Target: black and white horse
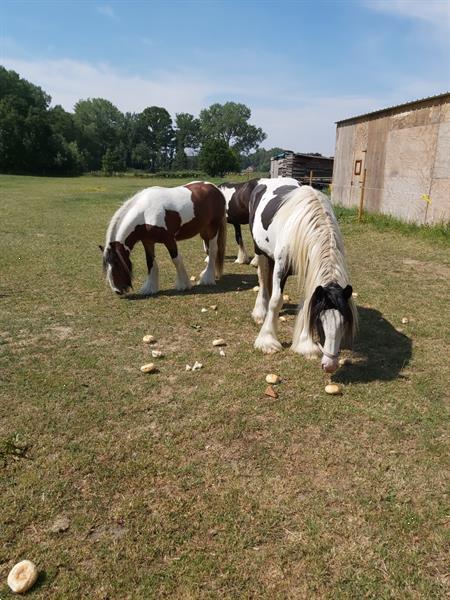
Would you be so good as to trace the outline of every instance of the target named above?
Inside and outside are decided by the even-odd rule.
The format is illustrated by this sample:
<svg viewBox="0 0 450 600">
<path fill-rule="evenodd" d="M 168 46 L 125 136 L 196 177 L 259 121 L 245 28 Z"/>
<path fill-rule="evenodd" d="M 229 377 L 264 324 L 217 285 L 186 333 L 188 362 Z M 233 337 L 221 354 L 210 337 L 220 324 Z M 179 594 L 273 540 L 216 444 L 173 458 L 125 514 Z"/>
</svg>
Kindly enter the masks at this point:
<svg viewBox="0 0 450 600">
<path fill-rule="evenodd" d="M 341 234 L 329 200 L 324 194 L 308 186 L 281 185 L 277 179 L 261 179 L 252 192 L 249 209 L 251 231 L 259 258 L 258 265 L 259 291 L 252 314 L 253 319 L 262 326 L 254 345 L 265 353 L 276 352 L 282 348 L 277 338 L 278 317 L 283 301 L 283 289 L 289 275 L 297 275 L 299 287 L 304 290 L 304 302 L 296 318 L 292 350 L 310 358 L 322 355 L 322 368 L 327 372 L 334 372 L 338 365 L 338 356 L 342 345 L 350 344 L 354 336 L 357 323 L 357 314 L 348 277 Z"/>
<path fill-rule="evenodd" d="M 219 185 L 219 188 L 225 197 L 227 209 L 227 222 L 233 225 L 235 232 L 235 238 L 239 248 L 237 258 L 235 262 L 241 264 L 248 264 L 250 261 L 242 236 L 241 225 L 245 225 L 249 224 L 249 204 L 251 195 L 260 180 L 255 178 L 246 182 L 236 183 L 230 183 L 226 182 Z M 300 185 L 295 179 L 289 178 L 277 178 L 283 181 L 283 185 Z M 250 262 L 257 267 L 257 256 Z"/>
</svg>

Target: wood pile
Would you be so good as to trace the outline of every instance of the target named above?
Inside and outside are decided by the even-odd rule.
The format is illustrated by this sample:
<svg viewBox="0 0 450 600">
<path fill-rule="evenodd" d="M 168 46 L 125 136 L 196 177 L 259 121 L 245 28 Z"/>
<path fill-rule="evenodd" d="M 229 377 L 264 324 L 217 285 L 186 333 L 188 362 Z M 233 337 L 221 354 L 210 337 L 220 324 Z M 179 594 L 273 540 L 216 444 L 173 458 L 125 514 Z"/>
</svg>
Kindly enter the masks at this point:
<svg viewBox="0 0 450 600">
<path fill-rule="evenodd" d="M 333 170 L 333 158 L 312 155 L 288 153 L 283 157 L 272 159 L 273 161 L 277 161 L 277 175 L 275 175 L 275 170 L 271 167 L 271 176 L 291 177 L 300 181 L 304 184 L 308 184 L 311 171 L 313 172 L 312 183 L 328 185 L 331 181 Z"/>
</svg>

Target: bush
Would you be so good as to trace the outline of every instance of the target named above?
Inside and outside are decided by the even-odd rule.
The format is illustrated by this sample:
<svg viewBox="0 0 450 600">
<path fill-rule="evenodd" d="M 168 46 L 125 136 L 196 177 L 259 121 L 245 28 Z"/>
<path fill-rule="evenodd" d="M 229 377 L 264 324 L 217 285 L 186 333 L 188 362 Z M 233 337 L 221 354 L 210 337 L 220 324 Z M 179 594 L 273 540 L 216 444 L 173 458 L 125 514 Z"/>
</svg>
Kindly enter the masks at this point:
<svg viewBox="0 0 450 600">
<path fill-rule="evenodd" d="M 203 145 L 199 155 L 199 163 L 201 168 L 209 175 L 214 177 L 219 176 L 223 177 L 227 173 L 233 171 L 238 171 L 240 168 L 240 159 L 236 152 L 228 146 L 228 144 L 223 140 L 212 140 L 207 142 Z"/>
<path fill-rule="evenodd" d="M 165 171 L 160 171 L 145 175 L 152 178 L 190 178 L 200 180 L 204 179 L 206 173 L 199 171 L 191 171 L 187 170 L 183 171 L 172 171 L 169 170 Z"/>
</svg>

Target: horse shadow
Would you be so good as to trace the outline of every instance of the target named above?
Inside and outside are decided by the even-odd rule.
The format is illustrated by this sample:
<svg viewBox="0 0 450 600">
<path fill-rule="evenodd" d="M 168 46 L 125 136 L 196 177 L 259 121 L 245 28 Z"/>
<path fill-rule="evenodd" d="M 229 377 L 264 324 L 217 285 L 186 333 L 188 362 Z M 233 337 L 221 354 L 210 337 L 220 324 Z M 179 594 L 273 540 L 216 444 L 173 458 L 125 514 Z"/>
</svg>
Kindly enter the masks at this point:
<svg viewBox="0 0 450 600">
<path fill-rule="evenodd" d="M 408 378 L 400 373 L 410 361 L 412 354 L 412 340 L 394 327 L 389 321 L 385 319 L 379 311 L 371 308 L 358 307 L 359 329 L 352 351 L 352 357 L 349 364 L 343 365 L 333 376 L 334 381 L 345 384 L 354 383 L 367 383 L 373 381 L 389 381 L 400 378 Z"/>
<path fill-rule="evenodd" d="M 188 296 L 216 294 L 250 290 L 258 284 L 258 278 L 256 274 L 252 273 L 246 273 L 244 274 L 224 274 L 215 286 L 206 286 L 193 284 L 192 289 L 181 291 L 173 289 L 161 290 L 156 294 L 151 296 L 134 293 L 128 294 L 121 298 L 128 301 L 145 300 L 150 300 L 154 297 Z"/>
</svg>

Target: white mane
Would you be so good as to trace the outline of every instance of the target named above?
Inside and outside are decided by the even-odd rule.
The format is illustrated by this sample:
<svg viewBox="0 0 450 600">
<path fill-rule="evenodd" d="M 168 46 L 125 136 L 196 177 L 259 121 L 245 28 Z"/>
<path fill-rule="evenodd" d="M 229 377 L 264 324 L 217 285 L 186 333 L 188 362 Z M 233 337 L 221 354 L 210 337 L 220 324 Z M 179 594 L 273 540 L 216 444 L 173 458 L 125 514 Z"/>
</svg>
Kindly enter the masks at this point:
<svg viewBox="0 0 450 600">
<path fill-rule="evenodd" d="M 310 299 L 318 285 L 325 286 L 334 282 L 344 288 L 349 283 L 343 242 L 338 225 L 328 198 L 322 193 L 309 186 L 303 186 L 289 195 L 290 197 L 277 213 L 277 219 L 287 224 L 286 230 L 287 238 L 287 249 L 293 272 L 298 276 L 298 286 L 303 289 L 305 300 L 304 310 L 300 312 L 295 326 L 294 339 L 299 335 L 303 327 L 304 320 L 309 321 L 310 311 Z M 357 320 L 357 313 L 353 302 L 350 297 L 349 304 L 353 314 L 355 327 Z"/>
<path fill-rule="evenodd" d="M 115 236 L 117 232 L 118 227 L 124 215 L 128 212 L 130 204 L 134 201 L 136 197 L 141 192 L 138 192 L 126 201 L 117 209 L 112 218 L 108 226 L 106 234 L 105 248 L 107 248 L 111 241 L 115 241 Z"/>
</svg>

